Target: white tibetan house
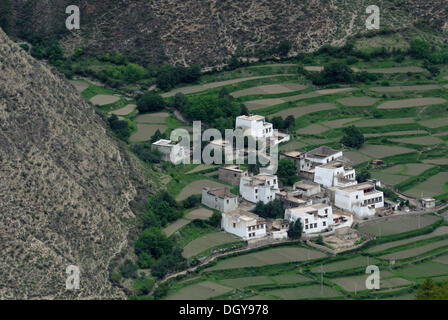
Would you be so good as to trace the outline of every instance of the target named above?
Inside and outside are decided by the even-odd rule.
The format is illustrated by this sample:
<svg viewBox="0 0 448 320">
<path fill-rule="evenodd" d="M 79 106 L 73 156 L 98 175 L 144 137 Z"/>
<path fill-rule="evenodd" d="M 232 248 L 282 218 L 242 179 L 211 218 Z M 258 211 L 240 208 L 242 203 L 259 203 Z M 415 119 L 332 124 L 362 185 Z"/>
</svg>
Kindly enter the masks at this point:
<svg viewBox="0 0 448 320">
<path fill-rule="evenodd" d="M 266 230 L 266 221 L 257 215 L 241 209 L 236 210 L 222 213 L 222 217 L 221 228 L 225 231 L 229 233 L 233 234 L 245 240 L 249 240 L 261 238 L 265 237 L 267 235 Z"/>
<path fill-rule="evenodd" d="M 255 176 L 249 177 L 241 177 L 240 182 L 239 190 L 242 197 L 246 200 L 255 203 L 261 201 L 266 204 L 271 201 L 275 200 L 275 195 L 280 192 L 278 185 L 278 179 L 276 175 L 260 174 Z"/>
</svg>

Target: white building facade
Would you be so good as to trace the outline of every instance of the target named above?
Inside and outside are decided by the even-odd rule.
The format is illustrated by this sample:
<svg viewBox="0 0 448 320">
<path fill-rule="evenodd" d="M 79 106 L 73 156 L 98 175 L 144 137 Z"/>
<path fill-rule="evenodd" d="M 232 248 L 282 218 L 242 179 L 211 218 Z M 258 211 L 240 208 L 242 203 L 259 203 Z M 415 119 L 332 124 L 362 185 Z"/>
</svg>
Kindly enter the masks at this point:
<svg viewBox="0 0 448 320">
<path fill-rule="evenodd" d="M 376 209 L 384 207 L 384 196 L 383 192 L 376 190 L 374 183 L 366 182 L 352 186 L 339 188 L 335 189 L 334 199 L 335 206 L 344 210 L 355 213 L 360 218 L 369 217 L 375 215 Z"/>
<path fill-rule="evenodd" d="M 326 164 L 315 167 L 314 176 L 314 182 L 322 185 L 327 188 L 332 187 L 342 187 L 351 186 L 357 184 L 356 177 L 356 173 L 354 169 L 346 166 L 340 162 L 333 162 Z"/>
<path fill-rule="evenodd" d="M 303 227 L 303 232 L 307 234 L 312 233 L 316 233 L 323 232 L 331 228 L 334 222 L 333 219 L 333 211 L 331 206 L 326 204 L 319 204 L 315 205 L 311 205 L 302 207 L 290 208 L 285 210 L 285 219 L 295 223 L 299 218 Z"/>
<path fill-rule="evenodd" d="M 201 203 L 208 207 L 221 212 L 227 212 L 235 210 L 238 208 L 238 197 L 230 192 L 228 188 L 209 188 L 205 187 L 202 191 Z"/>
<path fill-rule="evenodd" d="M 178 144 L 174 144 L 171 140 L 161 139 L 152 144 L 152 147 L 158 150 L 161 154 L 163 161 L 169 161 L 175 164 L 178 164 L 187 159 L 190 155 L 190 150 L 183 147 Z"/>
<path fill-rule="evenodd" d="M 233 211 L 222 213 L 222 217 L 221 228 L 225 231 L 233 234 L 245 240 L 249 240 L 261 238 L 266 236 L 266 221 L 258 216 L 254 214 L 247 211 L 240 209 L 238 209 Z"/>
<path fill-rule="evenodd" d="M 264 116 L 257 115 L 253 115 L 249 116 L 242 115 L 237 117 L 235 127 L 238 128 L 242 128 L 244 133 L 247 135 L 258 138 L 263 138 L 272 137 L 274 134 L 273 126 L 272 123 L 266 122 Z"/>
<path fill-rule="evenodd" d="M 241 177 L 240 182 L 239 190 L 241 195 L 244 199 L 254 203 L 261 201 L 266 204 L 271 201 L 275 200 L 275 195 L 280 192 L 278 185 L 278 179 L 276 175 L 261 174 L 251 177 Z"/>
<path fill-rule="evenodd" d="M 336 160 L 342 157 L 343 156 L 343 152 L 341 151 L 335 150 L 327 146 L 322 146 L 310 151 L 305 154 L 305 159 L 317 164 L 326 164 Z"/>
</svg>

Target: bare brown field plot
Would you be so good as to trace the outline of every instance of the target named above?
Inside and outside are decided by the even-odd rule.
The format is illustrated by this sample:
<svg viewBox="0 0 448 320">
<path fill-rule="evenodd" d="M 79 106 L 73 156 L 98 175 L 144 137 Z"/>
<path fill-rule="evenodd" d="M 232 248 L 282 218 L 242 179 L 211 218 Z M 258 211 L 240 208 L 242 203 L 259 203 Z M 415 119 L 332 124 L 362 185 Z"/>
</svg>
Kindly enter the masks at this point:
<svg viewBox="0 0 448 320">
<path fill-rule="evenodd" d="M 383 219 L 365 224 L 361 225 L 358 229 L 363 232 L 367 232 L 377 236 L 383 236 L 391 234 L 401 233 L 413 230 L 422 228 L 437 221 L 438 217 L 427 215 L 420 216 L 414 215 L 410 216 L 404 215 L 406 216 L 392 217 Z"/>
<path fill-rule="evenodd" d="M 216 233 L 211 233 L 195 239 L 186 245 L 183 250 L 183 256 L 187 258 L 192 257 L 199 254 L 204 251 L 213 247 L 228 243 L 236 242 L 241 240 L 240 238 L 232 234 L 224 232 L 214 232 Z"/>
<path fill-rule="evenodd" d="M 407 153 L 414 152 L 415 150 L 403 147 L 395 146 L 377 145 L 373 145 L 365 144 L 359 151 L 371 157 L 379 158 L 383 158 L 395 155 Z"/>
<path fill-rule="evenodd" d="M 230 94 L 235 98 L 248 95 L 267 94 L 276 94 L 287 93 L 302 90 L 306 88 L 306 86 L 301 84 L 293 83 L 287 83 L 283 84 L 276 84 L 266 85 L 255 87 L 233 92 Z"/>
<path fill-rule="evenodd" d="M 311 138 L 307 138 L 309 139 L 304 139 L 300 140 L 308 144 L 313 145 L 319 145 L 326 144 L 330 142 L 331 142 L 331 140 L 325 139 Z"/>
<path fill-rule="evenodd" d="M 405 138 L 391 139 L 391 141 L 395 142 L 408 144 L 425 145 L 434 145 L 443 143 L 444 142 L 440 139 L 436 137 L 432 136 L 426 136 L 422 137 L 415 137 Z"/>
<path fill-rule="evenodd" d="M 322 288 L 320 285 L 313 285 L 307 286 L 302 287 L 264 291 L 264 294 L 268 295 L 272 295 L 287 300 L 294 300 L 316 298 L 324 298 L 337 297 L 341 295 L 341 294 L 332 288 L 324 285 Z"/>
<path fill-rule="evenodd" d="M 331 281 L 335 283 L 341 287 L 345 290 L 351 292 L 358 291 L 367 290 L 365 285 L 367 276 L 365 275 L 361 275 L 357 276 L 337 278 L 332 278 Z M 396 277 L 385 279 L 383 278 L 391 276 L 390 272 L 384 271 L 380 273 L 381 277 L 380 284 L 380 288 L 383 289 L 395 287 L 399 287 L 406 286 L 413 283 L 403 278 L 396 278 Z"/>
<path fill-rule="evenodd" d="M 442 226 L 430 233 L 425 235 L 415 237 L 402 240 L 390 242 L 372 247 L 367 250 L 367 252 L 372 253 L 383 251 L 388 249 L 410 243 L 418 241 L 427 239 L 441 235 L 443 235 L 448 234 L 448 227 L 446 226 Z"/>
<path fill-rule="evenodd" d="M 310 71 L 319 72 L 323 70 L 323 66 L 304 66 L 304 69 L 308 71 Z"/>
<path fill-rule="evenodd" d="M 436 84 L 430 84 L 428 85 L 423 85 L 403 86 L 383 87 L 379 87 L 371 88 L 370 90 L 372 91 L 384 93 L 393 92 L 397 92 L 418 91 L 425 91 L 437 89 L 440 89 L 440 86 Z"/>
<path fill-rule="evenodd" d="M 201 282 L 181 289 L 177 292 L 168 295 L 165 299 L 168 300 L 204 300 L 212 297 L 221 295 L 232 290 L 232 288 L 223 286 L 213 282 L 205 281 L 206 282 Z"/>
<path fill-rule="evenodd" d="M 272 78 L 282 76 L 291 76 L 291 74 L 275 74 L 277 75 L 256 76 L 240 78 L 215 82 L 204 84 L 189 86 L 176 89 L 168 92 L 161 95 L 163 97 L 170 97 L 174 95 L 179 92 L 186 94 L 196 93 L 210 89 L 219 87 L 238 83 L 246 81 L 267 78 Z"/>
<path fill-rule="evenodd" d="M 429 169 L 433 167 L 432 165 L 417 163 L 411 163 L 407 164 L 400 164 L 383 170 L 383 172 L 388 173 L 400 173 L 408 175 L 418 175 Z"/>
<path fill-rule="evenodd" d="M 411 130 L 407 131 L 397 131 L 380 133 L 370 134 L 364 134 L 365 137 L 375 137 L 392 136 L 417 135 L 421 135 L 428 134 L 428 132 L 427 131 L 419 130 Z"/>
<path fill-rule="evenodd" d="M 380 258 L 388 260 L 396 259 L 397 260 L 404 259 L 416 256 L 424 253 L 441 247 L 448 246 L 448 240 L 441 240 L 430 244 L 414 248 L 396 252 L 380 256 Z M 447 269 L 447 274 L 448 272 L 448 267 Z"/>
<path fill-rule="evenodd" d="M 348 158 L 351 162 L 354 166 L 355 165 L 371 160 L 371 158 L 356 151 L 347 151 L 349 152 L 344 152 L 344 156 Z"/>
<path fill-rule="evenodd" d="M 284 118 L 290 115 L 292 115 L 296 118 L 304 115 L 307 114 L 315 112 L 329 110 L 334 109 L 337 107 L 333 104 L 329 103 L 319 103 L 321 104 L 316 104 L 299 107 L 292 108 L 284 110 L 283 110 L 272 115 L 270 116 L 280 116 Z"/>
<path fill-rule="evenodd" d="M 219 261 L 217 265 L 216 265 L 205 270 L 219 270 L 237 268 L 254 267 L 282 263 L 298 261 L 303 261 L 320 258 L 325 256 L 325 254 L 315 250 L 304 248 L 284 247 L 286 248 L 279 248 L 269 249 L 253 253 L 243 255 Z"/>
<path fill-rule="evenodd" d="M 300 149 L 308 145 L 303 142 L 292 140 L 286 144 L 282 144 L 279 148 L 280 151 L 290 151 Z"/>
<path fill-rule="evenodd" d="M 200 180 L 198 180 L 191 183 L 184 187 L 177 197 L 176 196 L 176 201 L 181 201 L 187 198 L 192 195 L 197 194 L 201 194 L 202 192 L 203 187 L 208 187 L 212 188 L 221 187 L 225 187 L 226 185 L 210 180 L 204 179 Z"/>
<path fill-rule="evenodd" d="M 136 121 L 136 122 L 141 123 L 165 123 L 165 119 L 170 115 L 166 112 L 161 112 L 157 113 L 148 113 L 137 116 Z"/>
<path fill-rule="evenodd" d="M 440 117 L 439 118 L 421 121 L 418 123 L 421 124 L 423 126 L 430 128 L 436 128 L 441 127 L 448 126 L 448 118 Z"/>
<path fill-rule="evenodd" d="M 149 141 L 151 138 L 158 129 L 160 132 L 164 132 L 167 128 L 168 127 L 165 125 L 158 125 L 141 123 L 137 123 L 137 127 L 138 131 L 130 137 L 130 141 L 135 142 Z"/>
<path fill-rule="evenodd" d="M 390 185 L 395 185 L 404 181 L 408 179 L 410 177 L 406 176 L 400 175 L 382 172 L 372 172 L 372 177 L 380 181 L 385 184 Z"/>
<path fill-rule="evenodd" d="M 339 93 L 350 92 L 356 89 L 354 88 L 337 88 L 333 89 L 326 89 L 316 90 L 315 92 L 321 95 L 328 95 L 335 94 Z"/>
<path fill-rule="evenodd" d="M 271 279 L 266 276 L 255 276 L 253 277 L 249 277 L 239 278 L 229 279 L 219 280 L 219 283 L 225 286 L 236 288 L 243 288 L 249 286 L 268 284 L 272 284 L 274 283 Z"/>
<path fill-rule="evenodd" d="M 344 98 L 337 100 L 340 103 L 346 106 L 369 106 L 375 104 L 378 100 L 379 99 L 368 97 L 347 97 L 349 98 Z"/>
<path fill-rule="evenodd" d="M 439 158 L 435 159 L 428 159 L 422 161 L 425 163 L 433 164 L 444 165 L 448 165 L 448 158 Z"/>
<path fill-rule="evenodd" d="M 191 221 L 182 218 L 177 220 L 173 223 L 164 228 L 163 231 L 167 237 L 171 235 L 184 226 L 190 222 Z"/>
<path fill-rule="evenodd" d="M 328 131 L 328 128 L 318 124 L 313 124 L 306 127 L 300 129 L 296 131 L 296 133 L 301 134 L 306 134 L 311 135 L 323 133 L 323 132 Z"/>
<path fill-rule="evenodd" d="M 91 98 L 90 101 L 92 104 L 101 106 L 111 104 L 120 100 L 120 97 L 113 95 L 107 95 L 99 94 L 101 95 L 97 95 Z"/>
<path fill-rule="evenodd" d="M 248 101 L 244 103 L 247 107 L 250 110 L 254 110 L 272 106 L 284 103 L 286 102 L 280 98 L 273 98 L 271 99 L 260 99 L 256 100 Z"/>
<path fill-rule="evenodd" d="M 205 208 L 199 208 L 189 212 L 186 217 L 189 219 L 199 219 L 204 220 L 208 219 L 213 215 L 213 211 Z"/>
<path fill-rule="evenodd" d="M 280 284 L 303 283 L 304 282 L 312 281 L 311 279 L 302 275 L 298 274 L 284 274 L 282 275 L 272 276 L 271 278 L 276 282 Z"/>
<path fill-rule="evenodd" d="M 340 128 L 346 124 L 347 123 L 348 123 L 359 120 L 361 118 L 345 118 L 347 119 L 342 119 L 326 121 L 322 123 L 322 124 L 331 128 Z"/>
<path fill-rule="evenodd" d="M 442 104 L 446 102 L 446 100 L 442 98 L 429 97 L 427 98 L 419 98 L 400 100 L 389 101 L 382 104 L 378 106 L 378 109 L 390 109 L 403 108 L 416 107 L 425 106 L 429 105 Z"/>
<path fill-rule="evenodd" d="M 361 71 L 365 71 L 369 73 L 382 73 L 386 74 L 395 73 L 406 73 L 410 72 L 415 73 L 423 72 L 426 71 L 422 68 L 418 67 L 393 67 L 391 68 L 387 68 L 369 69 L 363 70 Z"/>
<path fill-rule="evenodd" d="M 357 256 L 359 257 L 352 258 L 345 260 L 340 261 L 331 263 L 316 267 L 310 270 L 314 273 L 328 272 L 332 272 L 356 268 L 373 264 L 379 260 L 376 260 L 378 259 L 361 256 Z"/>
<path fill-rule="evenodd" d="M 82 81 L 70 80 L 72 81 L 68 81 L 76 88 L 76 90 L 80 93 L 85 90 L 89 87 L 89 84 L 83 81 Z"/>
<path fill-rule="evenodd" d="M 120 109 L 112 111 L 109 113 L 121 116 L 130 114 L 131 113 L 135 110 L 136 110 L 136 105 L 134 104 L 130 104 Z"/>
<path fill-rule="evenodd" d="M 436 175 L 431 177 L 425 181 L 417 185 L 411 189 L 404 192 L 403 193 L 408 196 L 415 197 L 421 197 L 422 195 L 425 197 L 432 197 L 446 193 L 445 184 L 448 184 L 448 172 L 441 172 Z"/>
<path fill-rule="evenodd" d="M 389 119 L 372 119 L 362 120 L 352 124 L 358 127 L 376 127 L 395 124 L 404 124 L 411 123 L 415 122 L 413 118 L 393 118 Z"/>
</svg>

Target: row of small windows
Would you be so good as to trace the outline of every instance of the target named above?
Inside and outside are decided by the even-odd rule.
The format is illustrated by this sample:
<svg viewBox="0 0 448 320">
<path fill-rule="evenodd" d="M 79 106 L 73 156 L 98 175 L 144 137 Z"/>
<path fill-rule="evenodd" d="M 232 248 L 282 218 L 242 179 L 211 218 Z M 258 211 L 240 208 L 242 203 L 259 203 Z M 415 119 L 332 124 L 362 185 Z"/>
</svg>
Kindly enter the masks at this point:
<svg viewBox="0 0 448 320">
<path fill-rule="evenodd" d="M 259 229 L 263 229 L 264 227 L 264 225 L 257 225 L 253 226 L 249 226 L 248 228 L 248 231 Z"/>
<path fill-rule="evenodd" d="M 373 198 L 364 200 L 364 204 L 366 205 L 367 204 L 371 204 L 375 203 L 382 202 L 382 197 L 376 197 L 378 198 Z"/>
</svg>

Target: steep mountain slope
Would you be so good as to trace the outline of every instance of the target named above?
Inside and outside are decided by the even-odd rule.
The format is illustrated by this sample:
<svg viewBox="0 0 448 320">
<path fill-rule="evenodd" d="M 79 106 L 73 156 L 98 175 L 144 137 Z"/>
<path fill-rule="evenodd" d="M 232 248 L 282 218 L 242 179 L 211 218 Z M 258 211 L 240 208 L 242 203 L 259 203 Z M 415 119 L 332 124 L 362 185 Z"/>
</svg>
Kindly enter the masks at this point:
<svg viewBox="0 0 448 320">
<path fill-rule="evenodd" d="M 417 23 L 432 28 L 438 32 L 448 32 L 447 17 L 448 0 L 381 0 L 369 2 L 362 0 L 292 0 L 282 1 L 260 0 L 238 0 L 234 1 L 214 0 L 207 1 L 185 0 L 119 0 L 113 1 L 91 0 L 82 0 L 77 2 L 81 10 L 81 31 L 68 32 L 64 27 L 66 17 L 65 8 L 73 2 L 69 0 L 53 1 L 3 0 L 10 3 L 9 10 L 4 10 L 9 32 L 15 36 L 22 37 L 32 34 L 47 35 L 59 35 L 67 52 L 73 52 L 74 48 L 81 47 L 92 53 L 119 52 L 143 59 L 156 65 L 164 62 L 177 63 L 198 63 L 204 66 L 216 64 L 236 53 L 244 51 L 254 51 L 278 45 L 280 40 L 287 39 L 292 45 L 292 53 L 313 50 L 327 43 L 342 44 L 349 35 L 365 33 L 366 7 L 372 4 L 379 6 L 381 13 L 381 29 L 389 28 L 393 29 L 411 27 Z"/>
<path fill-rule="evenodd" d="M 124 293 L 110 283 L 108 269 L 111 259 L 128 245 L 127 238 L 134 216 L 128 203 L 141 191 L 153 192 L 152 182 L 137 160 L 127 153 L 107 131 L 104 120 L 96 114 L 94 108 L 83 99 L 70 84 L 43 64 L 36 61 L 11 41 L 0 28 L 0 293 L 0 298 L 63 298 L 125 298 Z M 67 265 L 77 265 L 81 270 L 80 290 L 70 292 L 65 289 Z"/>
</svg>

